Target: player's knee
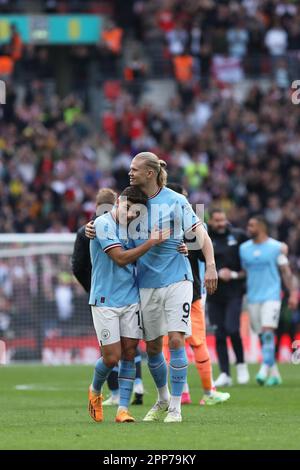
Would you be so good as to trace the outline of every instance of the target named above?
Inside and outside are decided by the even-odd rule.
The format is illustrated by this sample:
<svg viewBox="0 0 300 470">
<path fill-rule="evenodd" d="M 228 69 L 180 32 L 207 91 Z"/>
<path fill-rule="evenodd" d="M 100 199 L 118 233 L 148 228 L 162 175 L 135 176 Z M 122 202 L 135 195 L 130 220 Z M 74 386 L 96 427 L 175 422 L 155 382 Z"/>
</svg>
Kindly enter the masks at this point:
<svg viewBox="0 0 300 470">
<path fill-rule="evenodd" d="M 148 356 L 155 356 L 160 353 L 162 352 L 162 350 L 160 346 L 158 345 L 152 345 L 148 347 L 147 348 L 147 352 Z"/>
<path fill-rule="evenodd" d="M 262 327 L 262 331 L 261 329 L 262 334 L 268 332 L 269 332 L 273 333 L 275 331 L 274 328 L 268 327 Z"/>
<path fill-rule="evenodd" d="M 128 361 L 133 361 L 135 360 L 136 352 L 136 348 L 134 347 L 132 348 L 126 348 L 122 353 L 122 359 Z"/>
<path fill-rule="evenodd" d="M 162 341 L 159 337 L 157 340 L 150 341 L 146 343 L 146 349 L 148 356 L 154 356 L 162 352 Z"/>
<path fill-rule="evenodd" d="M 108 368 L 112 368 L 118 366 L 118 364 L 121 358 L 119 354 L 117 353 L 110 353 L 112 354 L 107 354 L 104 358 L 103 356 L 103 360 L 105 364 Z"/>
<path fill-rule="evenodd" d="M 170 335 L 169 338 L 169 348 L 173 350 L 179 349 L 183 347 L 184 347 L 185 343 L 183 334 L 178 334 L 174 335 Z"/>
</svg>

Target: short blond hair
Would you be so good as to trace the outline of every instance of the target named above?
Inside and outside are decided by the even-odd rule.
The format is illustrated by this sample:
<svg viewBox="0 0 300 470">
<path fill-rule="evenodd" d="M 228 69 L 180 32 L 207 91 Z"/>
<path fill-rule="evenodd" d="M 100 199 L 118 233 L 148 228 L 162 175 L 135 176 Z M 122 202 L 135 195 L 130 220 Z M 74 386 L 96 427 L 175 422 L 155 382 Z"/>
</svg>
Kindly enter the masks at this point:
<svg viewBox="0 0 300 470">
<path fill-rule="evenodd" d="M 109 188 L 103 188 L 99 190 L 96 196 L 96 206 L 99 206 L 103 204 L 107 204 L 114 205 L 117 199 L 117 193 L 111 189 Z"/>
<path fill-rule="evenodd" d="M 151 168 L 153 170 L 157 173 L 157 182 L 158 186 L 162 188 L 162 187 L 166 186 L 167 182 L 167 170 L 166 172 L 167 163 L 163 160 L 159 159 L 158 156 L 153 153 L 149 152 L 142 152 L 138 154 L 134 157 L 137 158 L 142 159 L 147 167 Z"/>
</svg>

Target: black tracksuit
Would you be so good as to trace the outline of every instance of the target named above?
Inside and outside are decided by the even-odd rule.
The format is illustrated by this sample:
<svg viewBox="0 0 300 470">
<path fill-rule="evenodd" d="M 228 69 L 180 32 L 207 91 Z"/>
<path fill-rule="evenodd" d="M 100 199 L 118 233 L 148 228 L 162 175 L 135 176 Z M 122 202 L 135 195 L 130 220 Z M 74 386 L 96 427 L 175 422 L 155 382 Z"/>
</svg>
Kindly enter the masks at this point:
<svg viewBox="0 0 300 470">
<path fill-rule="evenodd" d="M 219 279 L 217 291 L 212 295 L 207 297 L 207 306 L 210 323 L 216 327 L 216 346 L 220 370 L 230 375 L 228 354 L 226 340 L 229 335 L 236 357 L 237 363 L 243 363 L 244 359 L 243 348 L 239 330 L 240 330 L 240 317 L 243 295 L 245 291 L 245 284 L 243 280 L 232 280 L 225 282 Z M 241 230 L 228 226 L 225 233 L 221 234 L 214 232 L 211 227 L 208 227 L 208 232 L 211 238 L 214 248 L 215 257 L 217 272 L 224 267 L 237 272 L 241 271 L 239 252 L 239 246 L 247 240 L 247 235 Z"/>
<path fill-rule="evenodd" d="M 193 282 L 193 296 L 192 303 L 201 298 L 201 281 L 199 267 L 199 260 L 203 261 L 204 260 L 203 255 L 201 250 L 190 250 L 188 254 L 188 258 L 190 262 L 194 281 Z"/>
<path fill-rule="evenodd" d="M 91 284 L 91 275 L 92 267 L 90 257 L 90 252 L 89 248 L 90 242 L 89 238 L 86 237 L 85 232 L 85 226 L 82 226 L 78 231 L 74 246 L 72 257 L 72 271 L 74 275 L 79 282 L 88 294 L 90 292 Z"/>
</svg>

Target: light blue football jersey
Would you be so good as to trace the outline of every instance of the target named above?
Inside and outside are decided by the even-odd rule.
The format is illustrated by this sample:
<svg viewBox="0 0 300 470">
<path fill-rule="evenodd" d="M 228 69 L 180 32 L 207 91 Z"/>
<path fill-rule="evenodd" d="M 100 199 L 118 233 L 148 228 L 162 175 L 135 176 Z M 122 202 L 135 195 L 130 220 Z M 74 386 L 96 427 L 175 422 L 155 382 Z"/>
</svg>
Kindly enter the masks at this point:
<svg viewBox="0 0 300 470">
<path fill-rule="evenodd" d="M 129 241 L 119 234 L 123 232 L 110 213 L 106 213 L 95 220 L 96 238 L 90 241 L 90 251 L 92 266 L 92 270 L 91 289 L 89 301 L 89 305 L 115 307 L 122 307 L 140 302 L 139 301 L 139 294 L 135 272 L 135 266 L 131 264 L 121 267 L 111 259 L 107 253 L 111 248 L 120 246 L 124 249 L 129 249 Z"/>
<path fill-rule="evenodd" d="M 277 259 L 281 251 L 281 242 L 278 241 L 272 238 L 268 238 L 264 243 L 258 244 L 254 243 L 251 239 L 241 244 L 240 249 L 240 255 L 242 268 L 246 271 L 247 277 L 247 299 L 249 303 L 260 303 L 268 301 L 275 301 L 280 300 L 281 290 L 281 279 L 277 261 Z"/>
<path fill-rule="evenodd" d="M 151 231 L 155 226 L 160 228 L 171 227 L 171 234 L 170 238 L 159 245 L 152 247 L 147 253 L 137 260 L 137 266 L 138 284 L 140 288 L 160 288 L 184 280 L 188 280 L 193 281 L 192 271 L 188 258 L 177 251 L 178 246 L 182 241 L 185 234 L 202 222 L 199 219 L 194 212 L 190 204 L 184 196 L 168 188 L 164 187 L 148 200 L 147 208 L 148 212 L 146 219 L 140 223 L 140 239 L 132 240 L 136 247 L 148 238 Z"/>
</svg>

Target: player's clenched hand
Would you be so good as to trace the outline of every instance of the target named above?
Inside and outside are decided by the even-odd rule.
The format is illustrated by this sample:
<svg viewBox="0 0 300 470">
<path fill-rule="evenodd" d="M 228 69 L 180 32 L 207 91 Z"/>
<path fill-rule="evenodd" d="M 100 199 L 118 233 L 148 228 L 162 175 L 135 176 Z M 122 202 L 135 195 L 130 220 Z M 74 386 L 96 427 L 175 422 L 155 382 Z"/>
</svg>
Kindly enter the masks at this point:
<svg viewBox="0 0 300 470">
<path fill-rule="evenodd" d="M 153 246 L 161 243 L 170 238 L 171 230 L 166 228 L 166 229 L 159 230 L 157 227 L 153 227 L 155 228 L 151 231 L 150 238 L 151 241 Z"/>
<path fill-rule="evenodd" d="M 85 227 L 85 233 L 86 237 L 90 239 L 94 239 L 96 236 L 96 232 L 94 226 L 94 221 L 91 221 L 87 223 Z"/>
<path fill-rule="evenodd" d="M 212 265 L 208 265 L 206 266 L 205 279 L 205 286 L 208 294 L 212 294 L 216 291 L 218 282 L 218 276 L 215 265 L 213 263 Z"/>
<path fill-rule="evenodd" d="M 177 251 L 186 256 L 188 256 L 188 249 L 186 244 L 182 242 L 179 246 L 178 245 Z"/>
</svg>

